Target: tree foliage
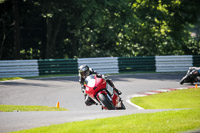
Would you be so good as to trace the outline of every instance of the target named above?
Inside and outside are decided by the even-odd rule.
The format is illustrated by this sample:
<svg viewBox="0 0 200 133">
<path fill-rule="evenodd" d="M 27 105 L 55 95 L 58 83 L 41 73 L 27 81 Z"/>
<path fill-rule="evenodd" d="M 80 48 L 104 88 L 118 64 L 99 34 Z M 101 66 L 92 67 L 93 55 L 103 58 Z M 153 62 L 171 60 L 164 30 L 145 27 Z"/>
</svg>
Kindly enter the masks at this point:
<svg viewBox="0 0 200 133">
<path fill-rule="evenodd" d="M 197 0 L 170 0 L 166 1 L 162 0 L 92 0 L 72 0 L 68 1 L 62 0 L 57 1 L 53 0 L 44 1 L 42 0 L 1 0 L 0 3 L 0 59 L 17 59 L 62 58 L 92 57 L 111 56 L 144 56 L 153 55 L 196 54 L 200 54 L 200 2 Z"/>
</svg>

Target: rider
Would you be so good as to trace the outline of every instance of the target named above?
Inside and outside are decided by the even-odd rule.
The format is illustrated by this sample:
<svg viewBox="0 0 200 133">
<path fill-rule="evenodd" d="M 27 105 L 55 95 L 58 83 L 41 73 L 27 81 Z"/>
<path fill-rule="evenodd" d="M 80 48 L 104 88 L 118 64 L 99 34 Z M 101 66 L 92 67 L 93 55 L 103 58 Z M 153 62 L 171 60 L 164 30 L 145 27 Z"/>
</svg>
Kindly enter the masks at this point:
<svg viewBox="0 0 200 133">
<path fill-rule="evenodd" d="M 200 76 L 200 67 L 189 67 L 190 73 L 194 75 L 195 76 Z"/>
<path fill-rule="evenodd" d="M 85 80 L 87 77 L 88 76 L 92 74 L 96 74 L 96 76 L 100 78 L 104 78 L 107 82 L 118 94 L 119 95 L 123 94 L 120 92 L 122 91 L 117 90 L 113 83 L 111 79 L 107 79 L 105 76 L 98 73 L 91 68 L 90 68 L 86 65 L 81 65 L 79 68 L 79 81 L 81 85 L 81 89 L 84 94 L 85 99 L 85 103 L 88 107 L 89 106 L 93 104 L 96 104 L 95 101 L 94 101 L 86 94 L 85 93 L 85 88 L 84 84 Z"/>
</svg>

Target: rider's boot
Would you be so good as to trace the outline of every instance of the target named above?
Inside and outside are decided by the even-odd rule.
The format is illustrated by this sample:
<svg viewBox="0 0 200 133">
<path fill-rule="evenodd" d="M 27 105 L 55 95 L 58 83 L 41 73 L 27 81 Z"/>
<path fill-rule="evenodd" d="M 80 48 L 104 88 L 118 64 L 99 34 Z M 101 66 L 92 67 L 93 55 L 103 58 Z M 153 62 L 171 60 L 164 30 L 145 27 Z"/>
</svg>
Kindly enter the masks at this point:
<svg viewBox="0 0 200 133">
<path fill-rule="evenodd" d="M 123 93 L 114 87 L 112 88 L 118 93 L 116 94 L 121 95 Z"/>
</svg>

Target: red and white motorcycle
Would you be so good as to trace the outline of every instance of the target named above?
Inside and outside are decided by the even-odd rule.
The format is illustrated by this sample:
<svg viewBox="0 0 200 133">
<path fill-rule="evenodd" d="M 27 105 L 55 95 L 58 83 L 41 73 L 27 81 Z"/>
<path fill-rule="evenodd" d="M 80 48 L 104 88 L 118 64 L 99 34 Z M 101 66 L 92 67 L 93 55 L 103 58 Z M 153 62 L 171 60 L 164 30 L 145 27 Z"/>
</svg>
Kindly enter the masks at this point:
<svg viewBox="0 0 200 133">
<path fill-rule="evenodd" d="M 99 103 L 102 107 L 102 109 L 109 110 L 126 109 L 120 97 L 114 89 L 107 83 L 105 79 L 101 78 L 99 78 L 95 75 L 90 75 L 85 79 L 85 83 L 84 85 L 86 86 L 85 93 L 97 103 Z"/>
</svg>

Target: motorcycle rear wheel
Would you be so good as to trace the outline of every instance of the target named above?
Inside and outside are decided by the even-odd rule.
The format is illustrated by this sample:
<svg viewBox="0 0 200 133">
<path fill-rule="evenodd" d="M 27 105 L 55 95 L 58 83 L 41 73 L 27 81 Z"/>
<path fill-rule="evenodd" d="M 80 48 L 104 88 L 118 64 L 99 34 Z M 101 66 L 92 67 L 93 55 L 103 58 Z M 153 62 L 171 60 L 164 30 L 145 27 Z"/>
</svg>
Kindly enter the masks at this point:
<svg viewBox="0 0 200 133">
<path fill-rule="evenodd" d="M 116 108 L 114 106 L 108 98 L 108 97 L 103 94 L 99 94 L 99 99 L 105 106 L 106 108 L 107 106 L 108 110 L 115 110 Z"/>
</svg>

